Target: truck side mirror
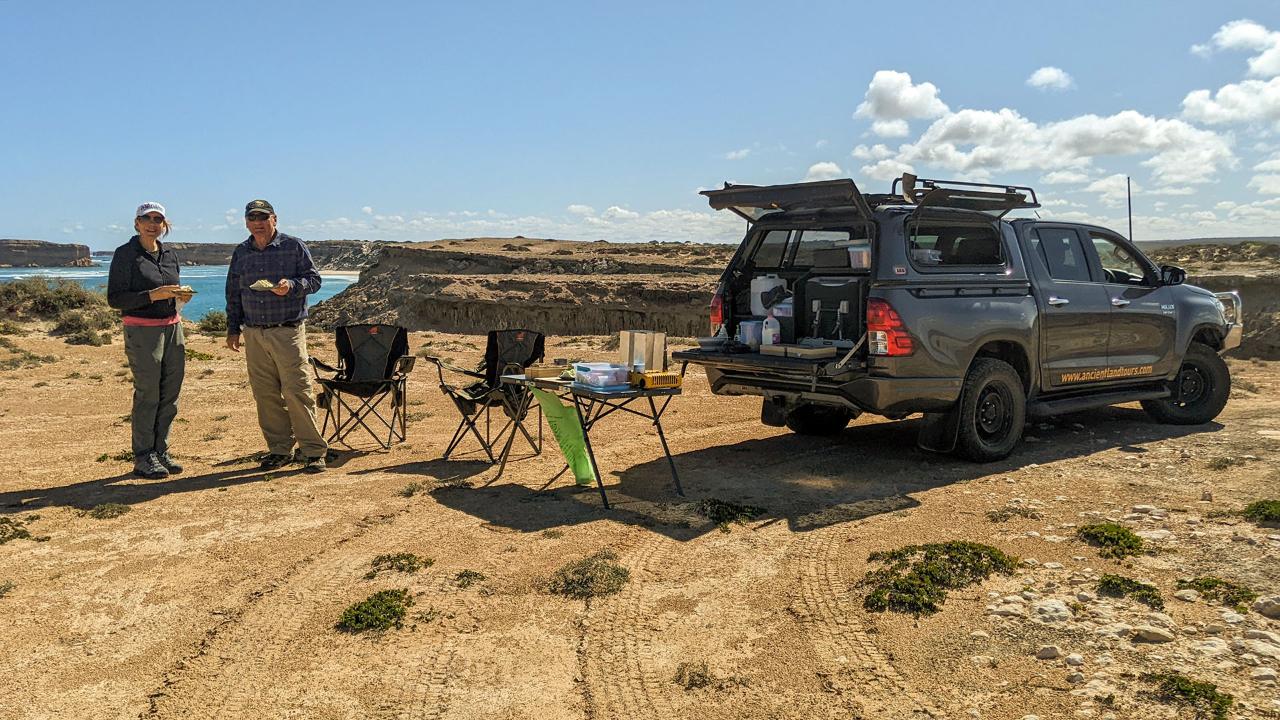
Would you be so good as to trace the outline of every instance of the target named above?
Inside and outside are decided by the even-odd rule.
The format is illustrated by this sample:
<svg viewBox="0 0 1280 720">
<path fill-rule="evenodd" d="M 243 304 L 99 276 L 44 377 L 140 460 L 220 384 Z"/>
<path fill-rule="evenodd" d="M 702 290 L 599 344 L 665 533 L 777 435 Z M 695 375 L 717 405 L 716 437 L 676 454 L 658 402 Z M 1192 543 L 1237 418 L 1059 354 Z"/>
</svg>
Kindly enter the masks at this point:
<svg viewBox="0 0 1280 720">
<path fill-rule="evenodd" d="M 1162 265 L 1160 269 L 1161 271 L 1161 285 L 1178 285 L 1184 283 L 1186 279 L 1186 274 L 1185 270 L 1179 267 L 1170 265 Z"/>
</svg>

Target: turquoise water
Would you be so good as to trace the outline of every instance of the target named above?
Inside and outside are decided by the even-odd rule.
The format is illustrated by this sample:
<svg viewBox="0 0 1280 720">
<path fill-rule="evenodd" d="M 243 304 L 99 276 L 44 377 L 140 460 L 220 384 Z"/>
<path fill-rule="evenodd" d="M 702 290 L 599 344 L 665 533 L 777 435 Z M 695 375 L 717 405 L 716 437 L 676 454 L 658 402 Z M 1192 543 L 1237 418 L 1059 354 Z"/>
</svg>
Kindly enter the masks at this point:
<svg viewBox="0 0 1280 720">
<path fill-rule="evenodd" d="M 183 318 L 197 320 L 210 310 L 225 310 L 225 283 L 228 266 L 184 266 L 181 270 L 182 283 L 192 286 L 196 291 L 195 297 L 182 309 Z M 0 282 L 36 276 L 74 280 L 91 289 L 105 291 L 109 265 L 101 264 L 93 267 L 79 268 L 0 268 Z M 357 279 L 354 274 L 331 274 L 321 271 L 322 285 L 318 292 L 307 297 L 309 306 L 331 297 L 347 287 Z"/>
</svg>

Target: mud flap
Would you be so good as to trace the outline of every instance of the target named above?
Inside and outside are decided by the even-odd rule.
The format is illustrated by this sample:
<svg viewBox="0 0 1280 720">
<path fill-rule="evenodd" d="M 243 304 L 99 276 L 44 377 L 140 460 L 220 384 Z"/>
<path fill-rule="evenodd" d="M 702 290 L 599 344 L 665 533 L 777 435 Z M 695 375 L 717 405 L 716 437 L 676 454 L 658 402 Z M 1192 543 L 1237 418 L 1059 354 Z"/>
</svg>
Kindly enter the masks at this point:
<svg viewBox="0 0 1280 720">
<path fill-rule="evenodd" d="M 786 420 L 786 409 L 785 404 L 780 397 L 776 400 L 766 397 L 762 401 L 761 416 L 761 421 L 764 425 L 772 427 L 781 427 L 785 426 Z"/>
<path fill-rule="evenodd" d="M 950 411 L 939 413 L 924 413 L 922 424 L 917 439 L 917 446 L 926 451 L 938 453 L 949 453 L 955 450 L 958 439 L 959 419 L 965 398 L 963 391 Z"/>
</svg>

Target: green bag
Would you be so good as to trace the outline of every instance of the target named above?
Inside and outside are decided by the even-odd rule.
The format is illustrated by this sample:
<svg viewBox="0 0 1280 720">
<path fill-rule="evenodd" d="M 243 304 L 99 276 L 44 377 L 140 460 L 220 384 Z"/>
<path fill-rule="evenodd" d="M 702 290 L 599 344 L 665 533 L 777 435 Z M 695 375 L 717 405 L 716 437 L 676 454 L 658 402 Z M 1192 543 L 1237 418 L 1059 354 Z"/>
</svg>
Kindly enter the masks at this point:
<svg viewBox="0 0 1280 720">
<path fill-rule="evenodd" d="M 578 485 L 592 485 L 595 480 L 592 466 L 586 450 L 583 430 L 576 409 L 571 405 L 566 405 L 553 393 L 537 389 L 531 389 L 541 406 L 548 424 L 559 445 L 569 467 L 573 474 Z"/>
</svg>

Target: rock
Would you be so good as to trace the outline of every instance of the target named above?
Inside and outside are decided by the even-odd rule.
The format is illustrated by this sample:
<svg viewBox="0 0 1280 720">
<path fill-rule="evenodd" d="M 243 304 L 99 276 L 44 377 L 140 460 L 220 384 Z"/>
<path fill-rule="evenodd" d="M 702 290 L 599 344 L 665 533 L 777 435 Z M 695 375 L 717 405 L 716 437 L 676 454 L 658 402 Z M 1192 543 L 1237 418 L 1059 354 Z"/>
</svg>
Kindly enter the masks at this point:
<svg viewBox="0 0 1280 720">
<path fill-rule="evenodd" d="M 1264 641 L 1274 645 L 1280 646 L 1280 635 L 1267 631 L 1255 629 L 1246 629 L 1243 635 L 1246 639 L 1256 639 Z"/>
<path fill-rule="evenodd" d="M 1045 622 L 1061 622 L 1070 620 L 1073 616 L 1072 612 L 1061 599 L 1046 599 L 1035 602 L 1032 606 L 1031 610 L 1035 619 Z"/>
<path fill-rule="evenodd" d="M 981 667 L 995 668 L 997 664 L 994 657 L 983 655 L 976 656 L 969 657 L 970 662 L 975 665 Z"/>
<path fill-rule="evenodd" d="M 1077 684 L 1085 682 L 1085 677 L 1082 673 L 1078 672 L 1072 672 L 1066 677 L 1067 681 L 1073 684 Z"/>
<path fill-rule="evenodd" d="M 1176 629 L 1176 624 L 1172 617 L 1166 614 L 1157 612 L 1152 612 L 1147 614 L 1147 618 L 1150 623 L 1162 627 L 1172 629 Z"/>
<path fill-rule="evenodd" d="M 1103 636 L 1109 636 L 1117 638 L 1128 635 L 1133 631 L 1133 627 L 1125 623 L 1118 622 L 1100 626 L 1094 630 L 1096 635 Z"/>
<path fill-rule="evenodd" d="M 1256 682 L 1275 682 L 1277 679 L 1277 673 L 1275 669 L 1268 667 L 1258 667 L 1250 672 L 1250 678 Z"/>
<path fill-rule="evenodd" d="M 1263 597 L 1254 602 L 1252 609 L 1260 614 L 1273 619 L 1280 619 L 1280 595 L 1272 595 L 1274 596 Z"/>
<path fill-rule="evenodd" d="M 1201 501 L 1206 502 L 1213 502 L 1213 495 L 1212 491 L 1206 490 L 1202 492 Z"/>
<path fill-rule="evenodd" d="M 1023 560 L 1023 564 L 1031 567 L 1035 567 L 1039 565 L 1039 561 L 1035 558 L 1026 558 Z"/>
<path fill-rule="evenodd" d="M 1048 646 L 1043 646 L 1036 652 L 1036 658 L 1042 660 L 1056 659 L 1062 655 L 1061 649 L 1055 645 L 1046 645 Z"/>
<path fill-rule="evenodd" d="M 1218 656 L 1227 654 L 1231 651 L 1226 641 L 1219 638 L 1206 639 L 1192 644 L 1191 649 L 1195 652 L 1211 656 Z"/>
<path fill-rule="evenodd" d="M 1216 635 L 1226 632 L 1226 626 L 1218 623 L 1210 623 L 1205 626 L 1205 633 Z"/>
<path fill-rule="evenodd" d="M 1231 642 L 1231 648 L 1241 655 L 1248 654 L 1280 660 L 1280 646 L 1275 645 L 1263 640 L 1251 639 L 1244 639 Z"/>
<path fill-rule="evenodd" d="M 1188 602 L 1194 602 L 1200 599 L 1200 593 L 1192 589 L 1183 589 L 1174 593 L 1174 597 L 1177 599 Z"/>
<path fill-rule="evenodd" d="M 1085 591 L 1080 591 L 1076 593 L 1076 599 L 1081 602 L 1087 603 L 1095 601 L 1095 597 L 1092 593 Z"/>
<path fill-rule="evenodd" d="M 1223 621 L 1229 624 L 1238 624 L 1244 622 L 1246 618 L 1241 614 L 1231 611 L 1222 611 L 1222 617 Z"/>
<path fill-rule="evenodd" d="M 1044 568 L 1052 570 L 1058 570 L 1063 568 L 1063 564 L 1056 562 L 1047 562 L 1043 564 Z"/>
<path fill-rule="evenodd" d="M 976 630 L 971 632 L 969 636 L 971 639 L 978 640 L 986 640 L 990 638 L 990 634 L 985 631 L 981 630 Z"/>
<path fill-rule="evenodd" d="M 1133 505 L 1130 512 L 1137 514 L 1152 514 L 1158 512 L 1158 507 L 1151 505 Z"/>
<path fill-rule="evenodd" d="M 1148 625 L 1136 627 L 1133 631 L 1133 638 L 1135 642 L 1158 643 L 1172 642 L 1175 638 L 1175 635 L 1167 629 Z"/>
<path fill-rule="evenodd" d="M 997 616 L 1008 617 L 1025 617 L 1026 613 L 1025 606 L 1020 603 L 1009 603 L 1003 602 L 996 604 L 987 606 L 986 610 L 988 614 Z"/>
<path fill-rule="evenodd" d="M 1134 533 L 1145 540 L 1158 541 L 1165 541 L 1174 539 L 1174 535 L 1171 531 L 1164 529 L 1157 529 L 1155 530 L 1149 530 L 1139 531 Z"/>
<path fill-rule="evenodd" d="M 1065 663 L 1070 666 L 1082 666 L 1084 663 L 1084 659 L 1082 655 L 1078 654 L 1070 654 L 1065 659 Z"/>
</svg>

